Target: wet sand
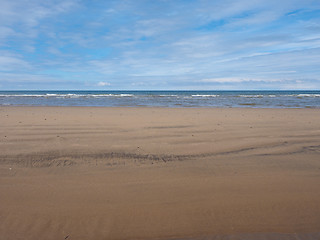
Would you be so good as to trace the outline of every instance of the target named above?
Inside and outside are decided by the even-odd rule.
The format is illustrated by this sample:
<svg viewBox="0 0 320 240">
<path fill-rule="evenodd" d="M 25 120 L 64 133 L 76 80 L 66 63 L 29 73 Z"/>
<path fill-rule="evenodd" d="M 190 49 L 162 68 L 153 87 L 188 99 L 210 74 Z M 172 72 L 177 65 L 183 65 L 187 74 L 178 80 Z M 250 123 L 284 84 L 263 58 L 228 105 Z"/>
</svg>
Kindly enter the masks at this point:
<svg viewBox="0 0 320 240">
<path fill-rule="evenodd" d="M 235 239 L 320 239 L 320 109 L 216 109 L 110 108 L 73 107 L 0 107 L 0 239 Z"/>
</svg>

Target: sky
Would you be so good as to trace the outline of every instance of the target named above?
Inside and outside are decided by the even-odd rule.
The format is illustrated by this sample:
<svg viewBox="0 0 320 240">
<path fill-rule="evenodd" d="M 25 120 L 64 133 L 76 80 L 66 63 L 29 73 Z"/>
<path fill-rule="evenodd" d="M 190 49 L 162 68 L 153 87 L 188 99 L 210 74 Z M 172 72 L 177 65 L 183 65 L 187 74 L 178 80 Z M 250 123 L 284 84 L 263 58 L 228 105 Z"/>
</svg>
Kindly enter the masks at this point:
<svg viewBox="0 0 320 240">
<path fill-rule="evenodd" d="M 314 0 L 115 0 L 0 0 L 0 90 L 268 90 L 320 90 L 320 0 Z"/>
</svg>

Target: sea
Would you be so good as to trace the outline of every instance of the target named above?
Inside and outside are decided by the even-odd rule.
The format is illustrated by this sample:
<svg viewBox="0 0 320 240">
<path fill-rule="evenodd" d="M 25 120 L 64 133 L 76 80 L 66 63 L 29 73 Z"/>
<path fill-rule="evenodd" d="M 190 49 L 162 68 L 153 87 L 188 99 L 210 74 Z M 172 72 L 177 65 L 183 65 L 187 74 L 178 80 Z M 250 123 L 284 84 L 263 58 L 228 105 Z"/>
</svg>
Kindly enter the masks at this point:
<svg viewBox="0 0 320 240">
<path fill-rule="evenodd" d="M 155 107 L 178 108 L 196 108 L 200 107 L 207 108 L 320 108 L 320 90 L 308 91 L 297 91 L 0 91 L 0 106 L 83 106 L 106 107 Z"/>
</svg>

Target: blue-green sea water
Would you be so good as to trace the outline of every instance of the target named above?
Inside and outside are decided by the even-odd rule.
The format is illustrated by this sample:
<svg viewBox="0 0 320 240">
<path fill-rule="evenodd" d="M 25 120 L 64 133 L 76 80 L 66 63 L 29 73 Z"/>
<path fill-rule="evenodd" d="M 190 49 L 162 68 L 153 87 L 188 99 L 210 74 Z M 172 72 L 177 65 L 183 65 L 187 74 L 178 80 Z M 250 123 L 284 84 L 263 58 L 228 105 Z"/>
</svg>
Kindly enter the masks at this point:
<svg viewBox="0 0 320 240">
<path fill-rule="evenodd" d="M 167 107 L 171 108 L 180 107 L 212 107 L 225 108 L 234 107 L 267 108 L 320 108 L 320 90 L 314 91 L 0 91 L 0 105 L 25 106 L 89 106 L 112 107 Z"/>
</svg>

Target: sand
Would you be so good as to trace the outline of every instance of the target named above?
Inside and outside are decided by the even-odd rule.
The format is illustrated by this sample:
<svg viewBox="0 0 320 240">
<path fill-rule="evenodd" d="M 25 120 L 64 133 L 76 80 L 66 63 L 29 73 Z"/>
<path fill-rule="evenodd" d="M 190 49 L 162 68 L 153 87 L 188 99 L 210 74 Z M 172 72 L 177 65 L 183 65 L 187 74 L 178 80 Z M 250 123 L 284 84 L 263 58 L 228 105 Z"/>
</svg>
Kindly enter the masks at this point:
<svg viewBox="0 0 320 240">
<path fill-rule="evenodd" d="M 196 109 L 62 107 L 0 107 L 0 239 L 204 239 L 320 239 L 320 109 Z"/>
</svg>

